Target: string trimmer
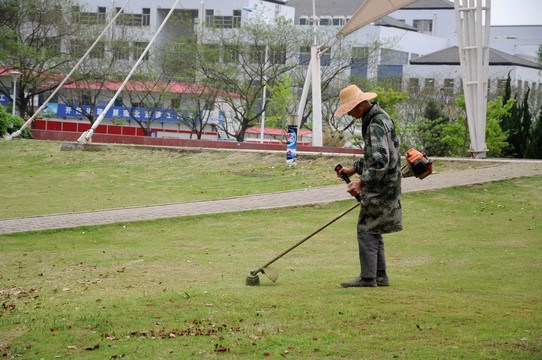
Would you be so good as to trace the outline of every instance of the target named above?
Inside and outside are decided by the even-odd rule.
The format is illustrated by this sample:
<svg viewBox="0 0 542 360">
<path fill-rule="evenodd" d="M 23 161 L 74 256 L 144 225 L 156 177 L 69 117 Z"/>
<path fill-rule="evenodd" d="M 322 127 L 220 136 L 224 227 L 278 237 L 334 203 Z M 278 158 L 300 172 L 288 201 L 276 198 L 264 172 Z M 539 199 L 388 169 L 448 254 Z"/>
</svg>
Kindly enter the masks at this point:
<svg viewBox="0 0 542 360">
<path fill-rule="evenodd" d="M 250 272 L 250 273 L 246 278 L 246 285 L 251 286 L 255 286 L 260 284 L 258 273 L 262 272 L 274 283 L 278 278 L 279 272 L 277 268 L 270 266 L 273 263 L 330 225 L 357 207 L 361 204 L 361 196 L 359 193 L 356 197 L 357 202 L 352 206 L 327 223 L 292 246 L 259 268 Z M 413 148 L 405 152 L 406 165 L 401 168 L 402 177 L 407 177 L 414 176 L 420 179 L 424 178 L 432 173 L 432 160 L 428 159 L 426 155 Z M 341 175 L 347 184 L 351 182 L 347 175 L 343 174 Z M 342 168 L 342 164 L 337 164 L 334 169 L 338 173 Z"/>
<path fill-rule="evenodd" d="M 279 272 L 277 268 L 270 266 L 273 263 L 321 231 L 357 207 L 361 204 L 361 197 L 358 193 L 356 197 L 357 202 L 352 206 L 304 238 L 259 268 L 250 272 L 250 273 L 246 278 L 246 285 L 251 286 L 255 286 L 260 284 L 258 273 L 262 272 L 274 283 L 278 278 Z M 350 180 L 346 174 L 341 174 L 346 183 L 350 183 Z M 334 167 L 337 172 L 342 168 L 342 164 L 338 164 Z"/>
</svg>

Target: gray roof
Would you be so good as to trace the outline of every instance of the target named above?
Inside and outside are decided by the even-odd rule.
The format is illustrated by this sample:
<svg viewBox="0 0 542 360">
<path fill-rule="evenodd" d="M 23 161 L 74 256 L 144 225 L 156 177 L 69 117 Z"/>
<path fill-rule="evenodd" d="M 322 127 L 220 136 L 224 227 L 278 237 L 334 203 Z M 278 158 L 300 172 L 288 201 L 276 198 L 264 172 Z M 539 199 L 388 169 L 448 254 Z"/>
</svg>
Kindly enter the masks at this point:
<svg viewBox="0 0 542 360">
<path fill-rule="evenodd" d="M 410 64 L 415 65 L 459 65 L 460 63 L 458 46 L 453 46 L 448 48 L 425 55 L 410 60 Z M 489 58 L 489 65 L 493 66 L 504 65 L 512 65 L 539 69 L 538 65 L 534 62 L 491 48 L 489 50 L 490 55 Z"/>
<path fill-rule="evenodd" d="M 360 8 L 364 1 L 362 0 L 315 0 L 316 16 L 351 16 Z M 297 20 L 301 16 L 312 16 L 313 12 L 312 4 L 312 0 L 288 0 L 287 5 L 295 8 L 295 16 Z M 398 28 L 411 31 L 417 31 L 417 29 L 398 20 L 389 16 L 386 16 L 374 22 L 377 25 Z M 431 0 L 436 3 L 447 2 L 447 0 Z M 426 0 L 418 0 L 424 2 Z"/>
<path fill-rule="evenodd" d="M 337 16 L 352 16 L 361 6 L 364 2 L 364 0 L 315 0 L 316 15 Z M 454 3 L 448 0 L 419 0 L 403 8 L 404 10 L 439 9 L 454 9 Z M 313 13 L 312 0 L 290 0 L 285 4 L 295 8 L 295 15 L 297 19 L 300 16 L 311 16 Z"/>
<path fill-rule="evenodd" d="M 417 1 L 404 7 L 403 9 L 409 10 L 410 9 L 414 9 L 418 10 L 425 9 L 454 9 L 454 4 L 452 1 L 444 0 L 419 0 Z"/>
<path fill-rule="evenodd" d="M 379 26 L 394 27 L 416 32 L 419 30 L 418 29 L 394 18 L 389 16 L 387 16 L 375 21 L 374 24 Z"/>
</svg>

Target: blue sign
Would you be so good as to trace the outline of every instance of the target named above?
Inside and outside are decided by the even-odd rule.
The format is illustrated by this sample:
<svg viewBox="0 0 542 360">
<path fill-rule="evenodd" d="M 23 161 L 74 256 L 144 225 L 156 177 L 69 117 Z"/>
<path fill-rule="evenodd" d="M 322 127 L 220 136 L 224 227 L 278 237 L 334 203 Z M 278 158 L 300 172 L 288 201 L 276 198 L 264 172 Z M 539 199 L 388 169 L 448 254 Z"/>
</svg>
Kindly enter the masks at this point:
<svg viewBox="0 0 542 360">
<path fill-rule="evenodd" d="M 11 98 L 4 95 L 5 94 L 0 94 L 0 104 L 6 105 L 7 104 L 11 103 Z"/>
<path fill-rule="evenodd" d="M 295 125 L 289 125 L 288 127 L 287 140 L 287 157 L 286 155 L 288 165 L 294 165 L 296 164 L 296 160 L 297 138 L 297 126 Z"/>
<path fill-rule="evenodd" d="M 104 119 L 136 120 L 143 121 L 178 122 L 185 122 L 189 119 L 193 119 L 192 113 L 185 110 L 178 111 L 166 109 L 157 109 L 153 114 L 149 109 L 143 108 L 136 108 L 130 109 L 119 106 L 112 106 L 104 116 Z M 71 106 L 66 104 L 48 103 L 42 113 L 60 117 L 72 117 L 81 118 L 86 117 L 82 114 L 89 114 L 91 109 L 90 105 Z M 223 124 L 225 120 L 225 116 L 223 112 L 217 110 L 217 114 L 210 113 L 209 122 Z M 96 107 L 95 117 L 102 115 L 106 107 L 105 105 Z"/>
</svg>

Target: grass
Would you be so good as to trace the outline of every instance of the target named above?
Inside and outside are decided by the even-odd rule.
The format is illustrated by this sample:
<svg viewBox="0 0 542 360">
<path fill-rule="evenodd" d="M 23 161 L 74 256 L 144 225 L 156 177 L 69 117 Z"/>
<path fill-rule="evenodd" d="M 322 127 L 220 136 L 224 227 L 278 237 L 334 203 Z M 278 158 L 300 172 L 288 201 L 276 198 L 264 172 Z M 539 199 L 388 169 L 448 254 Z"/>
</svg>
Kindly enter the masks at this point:
<svg viewBox="0 0 542 360">
<path fill-rule="evenodd" d="M 403 195 L 405 230 L 385 237 L 391 287 L 386 288 L 342 289 L 335 284 L 355 276 L 359 270 L 355 237 L 356 214 L 350 214 L 275 263 L 282 273 L 275 284 L 260 274 L 261 286 L 249 287 L 243 283 L 249 273 L 350 206 L 352 201 L 274 210 L 231 213 L 58 230 L 0 235 L 0 354 L 7 358 L 164 359 L 235 359 L 239 358 L 354 359 L 431 359 L 454 358 L 481 359 L 538 359 L 542 357 L 542 276 L 541 177 L 531 177 L 480 185 Z M 106 154 L 59 153 L 55 169 L 61 170 L 69 157 L 73 163 L 63 171 L 80 166 L 97 158 L 104 160 L 86 167 L 103 169 L 97 178 L 108 178 L 116 167 L 107 165 L 109 156 L 116 158 L 115 150 Z M 334 161 L 315 159 L 324 163 L 311 174 L 300 168 L 276 170 L 262 166 L 255 171 L 276 171 L 274 180 L 290 187 L 285 177 L 276 175 L 282 171 L 304 172 L 296 181 L 311 181 Z M 166 174 L 168 165 L 176 174 L 177 162 L 185 161 L 205 173 L 212 166 L 196 160 L 201 154 L 172 154 L 176 164 L 156 166 Z M 235 179 L 236 189 L 248 189 L 244 181 L 269 189 L 251 177 L 233 177 L 229 164 L 220 167 L 222 177 Z M 35 160 L 36 176 L 42 176 L 42 164 L 52 161 L 44 153 L 38 158 L 29 152 L 19 162 Z M 202 153 L 215 166 L 213 157 L 228 161 L 221 153 Z M 162 152 L 144 152 L 145 156 L 165 162 Z M 146 170 L 133 170 L 137 183 Z M 135 150 L 121 148 L 125 154 Z"/>
<path fill-rule="evenodd" d="M 341 183 L 332 170 L 334 165 L 339 162 L 348 167 L 356 157 L 350 156 L 300 156 L 296 167 L 286 166 L 285 154 L 272 154 L 224 151 L 191 151 L 181 149 L 177 152 L 137 149 L 133 147 L 112 145 L 108 152 L 60 151 L 60 142 L 17 139 L 18 140 L 0 142 L 0 168 L 4 169 L 0 191 L 0 219 L 57 213 L 62 213 L 213 199 L 329 185 Z M 478 166 L 489 166 L 477 163 L 456 161 L 435 161 L 435 171 L 447 171 L 451 169 Z"/>
</svg>

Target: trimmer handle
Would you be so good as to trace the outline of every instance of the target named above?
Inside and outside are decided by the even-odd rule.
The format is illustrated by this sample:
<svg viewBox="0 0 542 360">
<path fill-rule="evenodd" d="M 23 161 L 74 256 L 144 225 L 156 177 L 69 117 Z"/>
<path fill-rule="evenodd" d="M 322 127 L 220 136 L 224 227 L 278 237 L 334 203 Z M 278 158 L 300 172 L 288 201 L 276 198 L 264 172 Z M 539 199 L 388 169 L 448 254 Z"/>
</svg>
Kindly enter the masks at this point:
<svg viewBox="0 0 542 360">
<path fill-rule="evenodd" d="M 343 173 L 341 175 L 344 180 L 347 184 L 351 182 L 351 181 L 347 175 Z M 343 168 L 343 167 L 340 163 L 336 165 L 334 169 L 337 173 Z M 358 202 L 361 202 L 361 195 L 359 194 L 355 196 L 355 197 Z"/>
</svg>

